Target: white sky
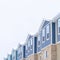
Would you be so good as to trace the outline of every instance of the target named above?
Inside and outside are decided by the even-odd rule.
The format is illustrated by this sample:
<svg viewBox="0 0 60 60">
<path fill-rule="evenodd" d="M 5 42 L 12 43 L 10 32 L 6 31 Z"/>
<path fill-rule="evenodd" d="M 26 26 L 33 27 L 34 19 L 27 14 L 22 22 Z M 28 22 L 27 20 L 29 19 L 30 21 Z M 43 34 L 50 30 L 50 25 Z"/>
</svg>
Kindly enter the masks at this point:
<svg viewBox="0 0 60 60">
<path fill-rule="evenodd" d="M 52 19 L 54 16 L 60 12 L 60 0 L 0 0 L 0 60 L 4 60 L 2 59 L 7 56 L 7 54 L 11 53 L 12 49 L 12 48 L 16 48 L 18 45 L 18 43 L 24 43 L 27 37 L 28 33 L 33 34 L 34 34 L 38 31 L 39 27 L 40 26 L 43 19 L 44 18 L 48 19 Z"/>
</svg>

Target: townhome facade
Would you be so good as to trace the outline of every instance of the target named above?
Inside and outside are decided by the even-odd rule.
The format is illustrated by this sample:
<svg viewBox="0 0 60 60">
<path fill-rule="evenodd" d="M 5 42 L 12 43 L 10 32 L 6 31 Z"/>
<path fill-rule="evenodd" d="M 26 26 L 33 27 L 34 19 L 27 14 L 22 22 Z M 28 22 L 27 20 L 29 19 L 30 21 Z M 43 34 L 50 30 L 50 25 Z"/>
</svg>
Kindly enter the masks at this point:
<svg viewBox="0 0 60 60">
<path fill-rule="evenodd" d="M 56 48 L 55 41 L 56 43 L 55 38 L 55 22 L 51 21 L 43 21 L 41 27 L 40 25 L 40 29 L 38 33 L 37 47 L 38 60 L 56 60 Z"/>
<path fill-rule="evenodd" d="M 14 50 L 13 48 L 12 53 L 12 60 L 17 60 L 17 50 Z"/>
<path fill-rule="evenodd" d="M 17 60 L 25 60 L 25 46 L 24 46 L 20 44 L 19 45 L 17 51 Z"/>
<path fill-rule="evenodd" d="M 7 60 L 12 60 L 12 55 L 10 54 L 8 54 L 8 56 Z"/>
<path fill-rule="evenodd" d="M 25 59 L 28 60 L 37 60 L 37 54 L 36 56 L 37 50 L 37 46 L 36 45 L 37 41 L 37 37 L 36 36 L 28 35 L 26 44 L 25 45 L 26 49 L 25 47 Z"/>
<path fill-rule="evenodd" d="M 55 40 L 56 38 L 56 45 L 57 49 L 56 47 L 57 51 L 57 60 L 60 60 L 60 14 L 58 14 L 58 15 L 53 18 L 53 19 L 55 23 L 55 30 L 56 34 L 54 35 L 56 35 Z"/>
<path fill-rule="evenodd" d="M 23 45 L 19 44 L 18 48 L 16 49 L 18 50 L 14 50 L 14 48 L 11 55 L 7 55 L 9 56 L 5 59 L 3 60 L 60 60 L 60 14 L 59 14 L 51 20 L 43 20 L 41 25 L 38 31 L 35 35 L 32 35 L 28 34 L 26 41 L 27 42 Z"/>
<path fill-rule="evenodd" d="M 8 58 L 4 58 L 4 60 L 8 60 Z"/>
</svg>

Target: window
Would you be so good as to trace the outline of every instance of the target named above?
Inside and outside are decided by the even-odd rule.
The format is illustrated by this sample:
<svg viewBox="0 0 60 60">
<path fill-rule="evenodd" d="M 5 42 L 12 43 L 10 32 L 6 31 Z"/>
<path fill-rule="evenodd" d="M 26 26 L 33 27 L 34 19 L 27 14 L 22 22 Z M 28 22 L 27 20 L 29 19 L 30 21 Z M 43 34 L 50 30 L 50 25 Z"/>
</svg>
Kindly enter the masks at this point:
<svg viewBox="0 0 60 60">
<path fill-rule="evenodd" d="M 58 19 L 58 32 L 60 35 L 60 19 Z"/>
<path fill-rule="evenodd" d="M 30 41 L 28 41 L 28 48 L 30 45 Z"/>
<path fill-rule="evenodd" d="M 42 34 L 42 40 L 44 43 L 45 39 L 45 29 L 43 29 Z"/>
<path fill-rule="evenodd" d="M 44 53 L 44 58 L 45 60 L 48 56 L 48 54 L 46 50 Z"/>
<path fill-rule="evenodd" d="M 38 37 L 38 46 L 40 46 L 40 34 Z"/>
<path fill-rule="evenodd" d="M 46 28 L 46 38 L 48 41 L 49 37 L 49 25 L 47 25 Z"/>
<path fill-rule="evenodd" d="M 26 46 L 26 51 L 27 49 L 27 44 Z"/>
<path fill-rule="evenodd" d="M 20 48 L 22 53 L 22 46 Z"/>
<path fill-rule="evenodd" d="M 32 44 L 32 37 L 31 39 L 31 46 Z"/>
</svg>

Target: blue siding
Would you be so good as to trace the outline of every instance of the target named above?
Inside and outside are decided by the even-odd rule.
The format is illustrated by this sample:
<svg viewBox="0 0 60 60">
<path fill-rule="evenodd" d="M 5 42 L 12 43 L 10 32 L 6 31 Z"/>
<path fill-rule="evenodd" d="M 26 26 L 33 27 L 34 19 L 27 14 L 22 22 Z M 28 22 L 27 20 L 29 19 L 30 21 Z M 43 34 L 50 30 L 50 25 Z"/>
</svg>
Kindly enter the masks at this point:
<svg viewBox="0 0 60 60">
<path fill-rule="evenodd" d="M 50 43 L 51 45 L 51 38 L 50 34 L 51 36 L 50 25 L 49 21 L 45 21 L 43 25 L 42 24 L 42 28 L 40 32 L 39 31 L 40 35 L 41 39 L 40 37 L 41 43 L 41 44 L 38 48 L 38 43 L 37 46 L 37 52 L 40 52 L 42 48 L 43 48 L 49 45 Z M 46 29 L 45 25 L 46 27 L 49 23 L 49 40 L 46 39 Z M 42 29 L 45 27 L 45 40 L 42 44 Z"/>
<path fill-rule="evenodd" d="M 42 28 L 49 23 L 49 21 L 45 21 L 42 27 Z"/>
<path fill-rule="evenodd" d="M 56 41 L 55 40 L 55 23 L 52 23 L 52 42 L 54 45 Z"/>
<path fill-rule="evenodd" d="M 19 60 L 23 58 L 25 58 L 25 45 L 19 45 L 17 52 L 17 57 L 18 59 L 16 60 Z M 21 51 L 21 49 L 22 49 L 22 50 Z"/>
<path fill-rule="evenodd" d="M 32 46 L 31 44 L 30 42 L 30 47 L 29 45 L 27 51 L 28 51 L 27 54 L 28 57 L 29 55 L 33 54 L 33 36 L 30 35 L 28 39 L 28 40 L 27 44 L 30 40 L 31 43 L 31 39 L 32 39 Z"/>
<path fill-rule="evenodd" d="M 18 51 L 14 50 L 12 52 L 12 60 L 17 60 L 17 52 Z"/>
<path fill-rule="evenodd" d="M 60 35 L 58 35 L 57 43 L 58 42 L 60 41 Z"/>
<path fill-rule="evenodd" d="M 8 55 L 8 60 L 12 60 L 12 55 Z"/>
<path fill-rule="evenodd" d="M 45 28 L 45 41 L 46 42 L 42 43 L 42 48 L 46 47 L 47 46 L 50 44 L 51 44 L 51 37 L 49 37 L 49 40 L 46 39 L 46 26 Z M 49 36 L 50 36 L 50 32 L 51 33 L 49 30 Z M 50 27 L 50 24 L 49 25 Z M 50 31 L 50 28 L 49 29 Z"/>
</svg>

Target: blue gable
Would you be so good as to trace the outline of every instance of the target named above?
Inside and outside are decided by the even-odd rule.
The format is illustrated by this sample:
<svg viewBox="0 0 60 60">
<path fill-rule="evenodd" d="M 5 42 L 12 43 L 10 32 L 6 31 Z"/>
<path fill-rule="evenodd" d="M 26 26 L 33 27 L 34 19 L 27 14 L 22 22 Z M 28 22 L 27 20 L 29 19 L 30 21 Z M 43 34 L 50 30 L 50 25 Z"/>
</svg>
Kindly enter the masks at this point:
<svg viewBox="0 0 60 60">
<path fill-rule="evenodd" d="M 12 60 L 12 55 L 8 55 L 8 60 Z"/>
<path fill-rule="evenodd" d="M 12 52 L 12 60 L 17 60 L 17 52 L 18 51 L 14 50 Z"/>
<path fill-rule="evenodd" d="M 51 33 L 50 26 L 50 22 L 48 21 L 44 21 L 40 31 L 39 30 L 40 42 L 40 46 L 38 46 L 38 42 L 39 43 L 37 39 L 37 52 L 40 52 L 42 48 L 43 48 L 49 45 L 50 43 L 51 45 Z M 49 27 L 49 39 L 47 41 L 47 36 L 46 38 L 47 34 L 47 33 L 46 29 L 48 25 Z M 42 35 L 43 27 L 45 31 L 45 34 L 44 41 L 43 43 Z"/>
<path fill-rule="evenodd" d="M 48 24 L 50 22 L 48 21 L 43 21 L 43 23 L 42 28 Z"/>
<path fill-rule="evenodd" d="M 28 39 L 28 56 L 32 54 L 33 54 L 33 36 L 30 35 Z"/>
<path fill-rule="evenodd" d="M 17 59 L 19 60 L 25 57 L 25 53 L 24 55 L 25 51 L 25 46 L 21 45 L 20 44 L 17 50 Z"/>
<path fill-rule="evenodd" d="M 50 28 L 50 23 L 48 24 L 46 25 L 45 30 L 45 40 L 43 44 L 42 42 L 42 48 L 43 48 L 49 45 L 50 43 L 51 45 L 51 35 L 50 37 L 51 33 Z M 47 33 L 46 29 L 47 25 L 49 25 L 49 39 L 47 41 L 46 33 Z"/>
</svg>

